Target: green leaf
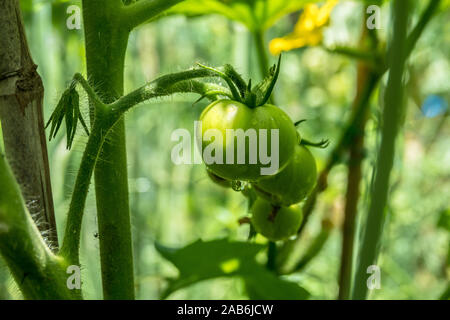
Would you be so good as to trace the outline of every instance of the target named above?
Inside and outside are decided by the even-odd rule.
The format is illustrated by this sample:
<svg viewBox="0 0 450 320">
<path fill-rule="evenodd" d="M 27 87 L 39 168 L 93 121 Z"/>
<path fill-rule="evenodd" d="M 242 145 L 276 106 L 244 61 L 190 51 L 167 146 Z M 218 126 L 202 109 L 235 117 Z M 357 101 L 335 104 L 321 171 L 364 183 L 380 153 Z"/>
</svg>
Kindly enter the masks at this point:
<svg viewBox="0 0 450 320">
<path fill-rule="evenodd" d="M 179 272 L 178 278 L 170 280 L 169 285 L 163 295 L 163 299 L 173 292 L 179 289 L 204 280 L 222 277 L 241 277 L 244 281 L 249 292 L 253 296 L 257 296 L 262 299 L 304 299 L 308 297 L 308 293 L 296 284 L 279 278 L 256 261 L 256 255 L 266 247 L 263 245 L 246 242 L 240 242 L 230 241 L 226 239 L 220 239 L 206 242 L 199 240 L 180 249 L 168 248 L 156 243 L 156 248 L 161 255 L 175 265 Z"/>
<path fill-rule="evenodd" d="M 281 18 L 286 15 L 299 10 L 307 3 L 317 2 L 313 0 L 187 0 L 175 6 L 171 9 L 167 11 L 167 14 L 183 14 L 191 17 L 196 16 L 214 14 L 219 14 L 224 16 L 231 20 L 239 22 L 243 24 L 251 31 L 265 30 L 271 27 Z"/>
</svg>

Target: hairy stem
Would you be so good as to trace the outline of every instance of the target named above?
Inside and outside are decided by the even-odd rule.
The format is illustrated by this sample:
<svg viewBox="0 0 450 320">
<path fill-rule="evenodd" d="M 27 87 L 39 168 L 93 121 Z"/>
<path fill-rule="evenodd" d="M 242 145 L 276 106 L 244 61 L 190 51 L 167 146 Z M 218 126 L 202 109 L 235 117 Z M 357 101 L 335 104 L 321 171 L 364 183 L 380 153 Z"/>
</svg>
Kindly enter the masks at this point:
<svg viewBox="0 0 450 320">
<path fill-rule="evenodd" d="M 210 92 L 214 96 L 216 95 L 231 96 L 229 90 L 221 86 L 214 84 L 200 82 L 192 79 L 206 77 L 212 77 L 216 75 L 207 70 L 203 69 L 194 69 L 186 71 L 163 76 L 137 89 L 114 102 L 107 107 L 118 117 L 122 116 L 127 111 L 136 105 L 145 101 L 153 98 L 166 96 L 177 93 L 197 93 L 203 96 L 209 96 Z"/>
<path fill-rule="evenodd" d="M 71 199 L 65 230 L 64 237 L 60 252 L 60 255 L 67 259 L 72 264 L 79 265 L 79 249 L 80 237 L 83 214 L 90 183 L 97 160 L 107 132 L 95 124 L 90 134 L 87 145 L 84 151 Z"/>
<path fill-rule="evenodd" d="M 53 254 L 45 243 L 32 219 L 27 211 L 22 199 L 19 187 L 4 156 L 0 153 L 0 253 L 10 270 L 25 299 L 81 299 L 81 290 L 68 290 L 66 283 L 68 275 L 64 272 L 67 264 L 63 259 Z"/>
<path fill-rule="evenodd" d="M 134 299 L 134 276 L 128 190 L 125 127 L 124 119 L 122 117 L 108 133 L 99 156 L 101 160 L 97 164 L 94 171 L 98 222 L 103 294 L 105 299 Z M 83 0 L 83 14 L 85 30 L 87 70 L 87 75 L 90 84 L 105 103 L 111 103 L 123 95 L 123 84 L 124 60 L 130 28 L 124 27 L 121 12 L 122 5 L 121 1 L 100 0 Z M 97 153 L 87 155 L 88 161 L 97 158 Z"/>
</svg>

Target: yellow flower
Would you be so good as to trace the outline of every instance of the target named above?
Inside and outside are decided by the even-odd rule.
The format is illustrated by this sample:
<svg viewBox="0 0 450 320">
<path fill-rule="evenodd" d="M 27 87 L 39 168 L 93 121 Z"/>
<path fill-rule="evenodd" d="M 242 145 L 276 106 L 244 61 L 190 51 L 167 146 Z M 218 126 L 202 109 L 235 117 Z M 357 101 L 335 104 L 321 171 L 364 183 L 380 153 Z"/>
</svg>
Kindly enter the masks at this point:
<svg viewBox="0 0 450 320">
<path fill-rule="evenodd" d="M 309 45 L 310 46 L 318 45 L 322 40 L 322 34 L 324 26 L 328 23 L 332 9 L 336 6 L 339 0 L 328 0 L 324 5 L 319 8 L 316 4 L 307 4 L 304 9 L 304 10 L 296 24 L 292 33 L 282 38 L 275 38 L 270 42 L 269 47 L 270 52 L 274 55 L 278 55 L 283 51 L 287 51 Z"/>
</svg>

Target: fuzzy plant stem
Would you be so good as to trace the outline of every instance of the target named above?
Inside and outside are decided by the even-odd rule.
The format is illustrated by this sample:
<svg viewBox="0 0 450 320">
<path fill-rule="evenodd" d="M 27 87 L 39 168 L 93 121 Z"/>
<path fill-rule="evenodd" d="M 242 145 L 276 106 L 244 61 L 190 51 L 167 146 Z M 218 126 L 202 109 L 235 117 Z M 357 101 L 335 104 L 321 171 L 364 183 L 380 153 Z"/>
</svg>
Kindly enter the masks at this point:
<svg viewBox="0 0 450 320">
<path fill-rule="evenodd" d="M 382 232 L 388 198 L 390 176 L 393 165 L 395 153 L 395 142 L 401 126 L 402 118 L 404 114 L 403 87 L 403 74 L 405 69 L 407 24 L 408 20 L 410 1 L 393 1 L 393 35 L 390 44 L 391 52 L 389 64 L 390 70 L 384 101 L 384 106 L 382 114 L 381 137 L 381 142 L 376 163 L 372 195 L 367 218 L 363 230 L 363 237 L 359 253 L 359 259 L 354 284 L 353 299 L 365 299 L 367 295 L 367 268 L 371 265 L 376 264 Z"/>
<path fill-rule="evenodd" d="M 106 132 L 97 125 L 94 124 L 89 137 L 88 142 L 84 151 L 80 166 L 78 172 L 70 204 L 68 213 L 63 242 L 59 254 L 72 264 L 79 265 L 79 247 L 81 230 L 82 218 L 90 183 L 93 173 L 100 151 L 105 139 Z"/>
<path fill-rule="evenodd" d="M 134 278 L 131 231 L 128 190 L 125 125 L 122 117 L 109 132 L 99 156 L 102 161 L 98 161 L 94 171 L 99 238 L 103 293 L 104 299 L 134 299 Z M 123 95 L 124 62 L 130 28 L 124 27 L 122 17 L 122 2 L 117 0 L 83 0 L 83 15 L 86 46 L 87 76 L 90 84 L 105 103 L 111 103 Z M 86 155 L 91 159 L 96 159 L 96 154 Z"/>
<path fill-rule="evenodd" d="M 82 299 L 80 290 L 69 290 L 67 286 L 67 276 L 66 269 L 68 265 L 64 259 L 53 254 L 45 243 L 24 204 L 19 187 L 4 156 L 0 152 L 0 253 L 10 270 L 25 299 Z"/>
</svg>

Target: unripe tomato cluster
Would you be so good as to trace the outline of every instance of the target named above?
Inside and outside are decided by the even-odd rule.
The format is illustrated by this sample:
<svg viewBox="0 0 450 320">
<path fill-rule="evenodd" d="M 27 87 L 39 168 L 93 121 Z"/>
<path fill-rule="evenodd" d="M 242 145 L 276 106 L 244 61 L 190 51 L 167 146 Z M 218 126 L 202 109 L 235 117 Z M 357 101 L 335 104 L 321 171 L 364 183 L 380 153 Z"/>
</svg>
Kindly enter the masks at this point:
<svg viewBox="0 0 450 320">
<path fill-rule="evenodd" d="M 223 160 L 218 163 L 206 163 L 208 175 L 215 182 L 222 186 L 228 187 L 236 184 L 249 186 L 257 196 L 251 207 L 251 223 L 256 231 L 270 240 L 274 241 L 286 239 L 295 234 L 300 226 L 303 217 L 301 209 L 298 203 L 305 199 L 316 183 L 317 173 L 315 159 L 309 150 L 301 144 L 301 138 L 289 116 L 279 108 L 270 104 L 266 104 L 255 107 L 250 107 L 243 103 L 231 100 L 218 100 L 209 105 L 201 114 L 200 119 L 202 123 L 201 138 L 202 144 L 201 148 L 202 154 L 211 141 L 203 136 L 207 131 L 213 129 L 225 137 L 218 151 Z M 249 163 L 249 152 L 245 153 L 245 163 L 227 163 L 226 159 L 227 151 L 233 150 L 234 159 L 238 159 L 236 138 L 232 141 L 226 139 L 226 132 L 230 129 L 246 131 L 250 129 L 260 130 L 265 129 L 269 132 L 273 129 L 278 129 L 279 149 L 279 162 L 278 171 L 271 175 L 261 175 L 261 168 L 266 167 L 268 163 L 262 163 L 259 158 L 256 163 Z M 267 139 L 267 150 L 271 150 L 270 145 L 275 142 L 270 139 L 270 133 Z M 230 143 L 234 143 L 234 148 L 227 148 Z M 258 148 L 261 138 L 257 137 Z M 250 150 L 247 140 L 246 151 Z"/>
</svg>

